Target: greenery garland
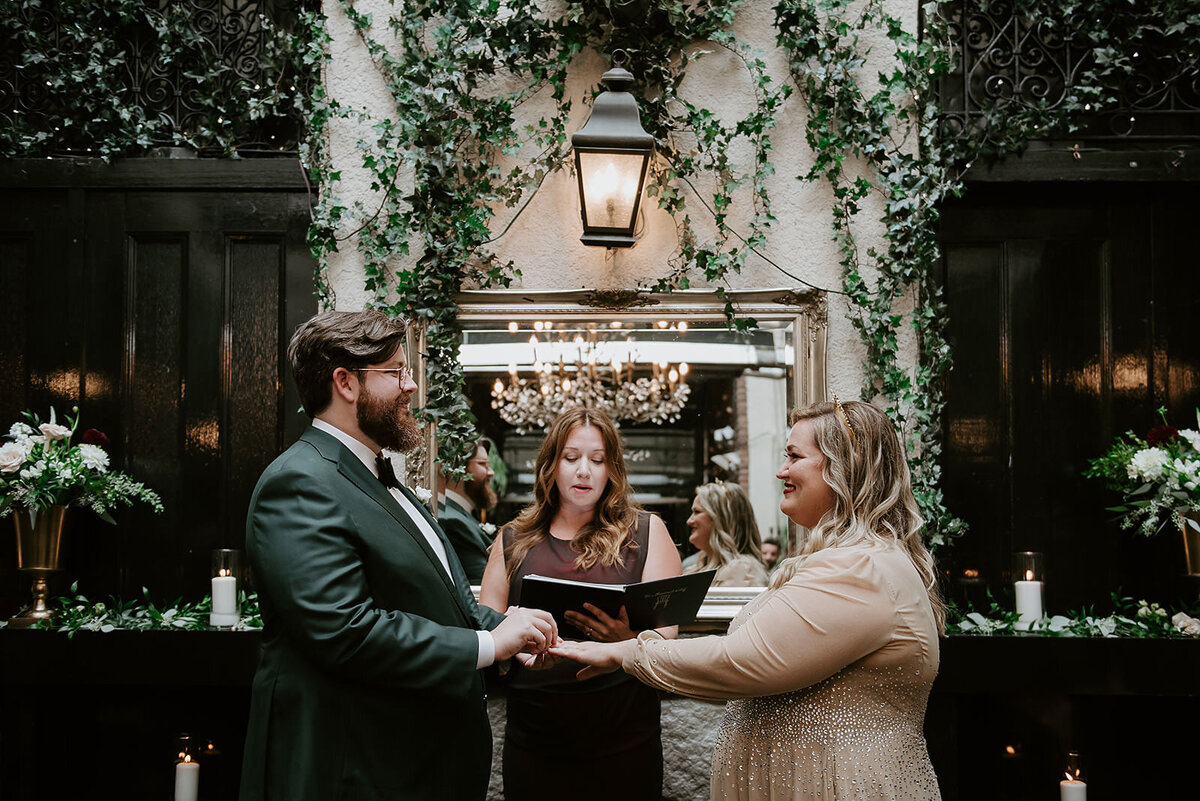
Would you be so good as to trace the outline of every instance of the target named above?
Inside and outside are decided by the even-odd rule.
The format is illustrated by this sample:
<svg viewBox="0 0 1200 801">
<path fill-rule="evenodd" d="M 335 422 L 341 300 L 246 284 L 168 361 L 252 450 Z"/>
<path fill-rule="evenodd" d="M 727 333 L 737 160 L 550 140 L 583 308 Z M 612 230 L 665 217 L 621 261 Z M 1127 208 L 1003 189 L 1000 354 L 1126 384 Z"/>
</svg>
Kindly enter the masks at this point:
<svg viewBox="0 0 1200 801">
<path fill-rule="evenodd" d="M 946 632 L 952 636 L 1000 636 L 1004 635 L 1101 638 L 1197 638 L 1200 631 L 1200 603 L 1173 613 L 1157 604 L 1112 593 L 1113 614 L 1102 616 L 1089 609 L 1042 618 L 1028 632 L 1016 630 L 1017 613 L 993 600 L 986 612 L 953 607 L 948 610 Z M 209 630 L 208 618 L 212 600 L 208 595 L 196 603 L 186 603 L 181 598 L 159 607 L 150 600 L 148 591 L 143 589 L 143 601 L 127 601 L 111 598 L 106 602 L 89 600 L 73 583 L 69 595 L 58 597 L 53 619 L 36 623 L 35 628 L 65 633 L 70 637 L 81 631 L 107 633 L 116 630 L 150 631 L 154 630 L 197 631 Z M 233 630 L 258 630 L 263 627 L 256 593 L 243 593 L 240 598 L 241 618 Z"/>
</svg>

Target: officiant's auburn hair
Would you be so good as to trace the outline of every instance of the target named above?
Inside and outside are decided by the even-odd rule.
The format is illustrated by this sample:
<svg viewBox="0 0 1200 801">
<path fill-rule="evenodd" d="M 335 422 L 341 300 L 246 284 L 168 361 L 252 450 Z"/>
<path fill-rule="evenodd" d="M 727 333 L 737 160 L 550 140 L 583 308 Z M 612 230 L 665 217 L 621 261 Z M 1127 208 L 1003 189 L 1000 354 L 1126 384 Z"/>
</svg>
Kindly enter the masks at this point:
<svg viewBox="0 0 1200 801">
<path fill-rule="evenodd" d="M 577 408 L 561 413 L 550 426 L 536 458 L 533 503 L 526 507 L 511 524 L 513 535 L 504 555 L 508 579 L 511 583 L 529 550 L 550 535 L 550 526 L 561 502 L 556 479 L 557 469 L 570 434 L 580 427 L 593 427 L 599 432 L 603 443 L 608 482 L 597 504 L 594 517 L 569 544 L 576 554 L 575 569 L 585 570 L 597 564 L 611 566 L 619 563 L 622 550 L 633 541 L 630 537 L 640 508 L 632 501 L 632 490 L 629 484 L 621 439 L 615 424 L 607 414 L 593 409 Z"/>
<path fill-rule="evenodd" d="M 316 314 L 296 329 L 288 345 L 288 359 L 303 407 L 310 419 L 328 407 L 332 400 L 333 372 L 340 367 L 352 371 L 388 360 L 405 341 L 407 325 L 403 319 L 391 318 L 379 310 L 332 311 Z"/>
</svg>

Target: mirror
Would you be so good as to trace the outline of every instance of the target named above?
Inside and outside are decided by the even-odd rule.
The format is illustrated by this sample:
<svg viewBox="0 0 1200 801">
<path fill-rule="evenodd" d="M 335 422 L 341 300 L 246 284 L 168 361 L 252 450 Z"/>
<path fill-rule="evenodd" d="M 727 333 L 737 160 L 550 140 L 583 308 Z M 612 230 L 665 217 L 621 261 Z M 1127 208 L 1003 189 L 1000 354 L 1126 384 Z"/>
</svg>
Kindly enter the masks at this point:
<svg viewBox="0 0 1200 801">
<path fill-rule="evenodd" d="M 825 397 L 826 306 L 821 293 L 783 289 L 727 292 L 739 318 L 755 320 L 753 329 L 740 333 L 727 326 L 724 300 L 708 289 L 659 294 L 629 290 L 564 292 L 474 291 L 460 294 L 463 340 L 460 355 L 467 377 L 467 393 L 483 433 L 497 445 L 507 475 L 500 502 L 488 520 L 503 526 L 531 499 L 534 461 L 546 427 L 559 411 L 580 404 L 605 409 L 619 424 L 636 501 L 661 516 L 684 557 L 693 552 L 685 524 L 697 485 L 717 479 L 739 483 L 748 491 L 762 535 L 785 543 L 795 537 L 779 508 L 781 485 L 774 477 L 786 443 L 788 410 Z"/>
</svg>

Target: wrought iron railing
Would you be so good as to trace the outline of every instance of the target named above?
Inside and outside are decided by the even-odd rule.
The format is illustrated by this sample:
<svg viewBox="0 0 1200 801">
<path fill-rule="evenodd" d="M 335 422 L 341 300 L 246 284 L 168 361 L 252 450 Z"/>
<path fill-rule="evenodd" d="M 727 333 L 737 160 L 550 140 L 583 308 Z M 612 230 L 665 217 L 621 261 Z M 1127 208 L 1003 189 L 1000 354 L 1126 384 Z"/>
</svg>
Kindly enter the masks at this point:
<svg viewBox="0 0 1200 801">
<path fill-rule="evenodd" d="M 989 116 L 1071 108 L 1073 120 L 1080 128 L 1072 135 L 1085 140 L 1102 140 L 1110 146 L 1121 140 L 1149 144 L 1200 140 L 1200 54 L 1178 48 L 1167 34 L 1151 27 L 1114 36 L 1133 70 L 1109 70 L 1089 40 L 1076 32 L 1089 28 L 1079 19 L 1067 17 L 1032 19 L 1017 10 L 1012 2 L 978 0 L 940 5 L 938 22 L 948 26 L 954 51 L 954 70 L 940 82 L 941 132 L 945 138 L 966 135 L 988 137 Z M 1084 76 L 1091 84 L 1099 74 L 1105 93 L 1099 104 L 1077 93 Z"/>
<path fill-rule="evenodd" d="M 315 4 L 315 0 L 146 0 L 142 3 L 112 3 L 109 10 L 98 3 L 10 3 L 13 28 L 0 36 L 0 126 L 33 134 L 19 141 L 27 147 L 31 141 L 49 152 L 86 152 L 97 146 L 97 137 L 121 130 L 136 148 L 186 143 L 200 148 L 295 150 L 302 123 L 292 99 L 306 79 L 299 66 L 299 50 L 291 38 L 301 9 Z M 79 77 L 90 71 L 97 72 L 94 86 Z M 81 39 L 81 23 L 98 27 Z M 72 12 L 86 6 L 86 21 Z"/>
</svg>

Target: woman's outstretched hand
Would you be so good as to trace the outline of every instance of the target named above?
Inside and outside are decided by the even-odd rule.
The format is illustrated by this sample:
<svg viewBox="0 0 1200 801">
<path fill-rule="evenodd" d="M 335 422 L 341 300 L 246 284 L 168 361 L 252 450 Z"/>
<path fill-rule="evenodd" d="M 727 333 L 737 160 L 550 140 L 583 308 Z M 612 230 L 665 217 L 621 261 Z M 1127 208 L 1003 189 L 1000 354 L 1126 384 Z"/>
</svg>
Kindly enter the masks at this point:
<svg viewBox="0 0 1200 801">
<path fill-rule="evenodd" d="M 573 641 L 561 641 L 550 650 L 550 656 L 574 660 L 585 665 L 576 675 L 579 681 L 615 671 L 622 666 L 622 647 L 620 643 Z"/>
</svg>

